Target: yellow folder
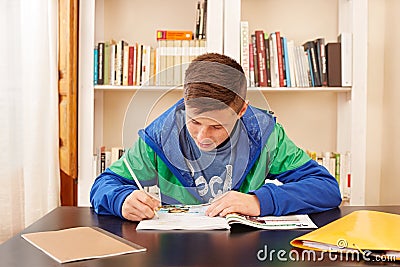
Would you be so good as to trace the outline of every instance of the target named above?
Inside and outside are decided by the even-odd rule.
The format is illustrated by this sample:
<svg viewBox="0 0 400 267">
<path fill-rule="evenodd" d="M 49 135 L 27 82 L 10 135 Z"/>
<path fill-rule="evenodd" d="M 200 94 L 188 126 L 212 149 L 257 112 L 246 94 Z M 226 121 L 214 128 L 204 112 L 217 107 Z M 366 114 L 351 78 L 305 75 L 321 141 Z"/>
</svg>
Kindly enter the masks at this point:
<svg viewBox="0 0 400 267">
<path fill-rule="evenodd" d="M 339 252 L 346 251 L 358 251 L 362 253 L 378 251 L 382 253 L 396 257 L 397 260 L 400 260 L 400 215 L 382 212 L 365 210 L 359 210 L 351 213 L 320 228 L 313 231 L 302 236 L 298 237 L 291 241 L 291 245 L 304 249 L 324 251 L 335 251 Z"/>
</svg>

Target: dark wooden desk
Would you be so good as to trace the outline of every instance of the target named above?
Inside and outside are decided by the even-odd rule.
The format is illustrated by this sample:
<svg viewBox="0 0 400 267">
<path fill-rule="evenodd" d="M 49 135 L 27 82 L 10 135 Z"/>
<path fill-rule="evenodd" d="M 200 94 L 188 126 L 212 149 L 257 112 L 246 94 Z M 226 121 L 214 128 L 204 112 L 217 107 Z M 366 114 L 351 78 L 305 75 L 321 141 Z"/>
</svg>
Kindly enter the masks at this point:
<svg viewBox="0 0 400 267">
<path fill-rule="evenodd" d="M 80 226 L 97 226 L 147 248 L 147 252 L 69 263 L 63 266 L 111 266 L 115 267 L 132 266 L 253 266 L 263 265 L 320 266 L 333 266 L 342 265 L 349 266 L 371 264 L 365 261 L 352 261 L 346 260 L 334 261 L 325 256 L 323 259 L 311 258 L 306 262 L 300 257 L 298 261 L 290 261 L 289 252 L 293 249 L 289 243 L 292 239 L 309 231 L 305 230 L 274 231 L 249 229 L 243 226 L 234 226 L 230 231 L 203 231 L 199 232 L 177 231 L 147 231 L 135 232 L 136 223 L 125 221 L 112 216 L 100 216 L 94 213 L 91 208 L 67 207 L 59 207 L 54 210 L 0 246 L 0 266 L 16 266 L 20 267 L 27 266 L 62 266 L 21 238 L 20 234 L 39 231 L 48 231 Z M 347 207 L 337 208 L 326 212 L 310 215 L 313 221 L 320 227 L 353 211 L 363 209 L 382 211 L 400 214 L 400 206 L 387 206 L 383 207 Z M 269 257 L 263 260 L 266 250 L 270 254 L 274 250 L 272 262 Z M 286 258 L 286 261 L 280 260 L 277 255 L 279 250 L 286 252 L 285 256 L 280 253 L 280 258 Z M 391 262 L 387 264 L 400 264 Z M 300 256 L 302 250 L 298 250 Z"/>
</svg>

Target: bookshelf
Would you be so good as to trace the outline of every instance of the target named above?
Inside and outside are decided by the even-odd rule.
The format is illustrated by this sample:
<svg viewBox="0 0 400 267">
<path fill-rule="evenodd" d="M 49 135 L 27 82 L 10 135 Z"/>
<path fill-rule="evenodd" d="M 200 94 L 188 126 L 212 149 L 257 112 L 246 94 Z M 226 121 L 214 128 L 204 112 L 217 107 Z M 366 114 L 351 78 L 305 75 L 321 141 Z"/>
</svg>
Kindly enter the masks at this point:
<svg viewBox="0 0 400 267">
<path fill-rule="evenodd" d="M 155 102 L 167 92 L 171 102 L 181 97 L 182 93 L 170 86 L 111 86 L 107 85 L 99 86 L 93 86 L 93 48 L 99 42 L 113 39 L 117 41 L 124 40 L 130 43 L 140 42 L 157 48 L 156 31 L 174 29 L 195 31 L 197 0 L 172 0 L 168 1 L 150 0 L 145 1 L 117 0 L 86 0 L 80 1 L 79 12 L 80 19 L 79 30 L 79 75 L 78 86 L 79 90 L 78 127 L 78 205 L 83 206 L 89 205 L 89 191 L 94 179 L 93 172 L 95 166 L 93 162 L 93 155 L 98 147 L 102 145 L 109 147 L 122 145 L 122 129 L 125 112 L 133 95 L 140 107 L 145 110 L 150 110 Z M 208 0 L 207 23 L 207 44 L 206 51 L 223 53 L 223 0 Z M 138 128 L 132 130 L 135 134 L 138 129 L 143 127 L 148 117 L 141 117 L 136 122 Z"/>
<path fill-rule="evenodd" d="M 288 0 L 277 1 L 273 0 L 260 1 L 256 0 L 231 0 L 225 10 L 225 16 L 231 16 L 230 23 L 226 24 L 224 36 L 229 38 L 229 42 L 224 41 L 224 52 L 237 60 L 240 58 L 240 42 L 235 40 L 240 39 L 240 21 L 248 21 L 250 34 L 259 29 L 268 33 L 278 31 L 283 35 L 299 44 L 321 37 L 325 38 L 326 43 L 337 41 L 338 34 L 342 32 L 349 32 L 353 34 L 353 47 L 357 48 L 352 50 L 353 72 L 353 83 L 351 88 L 277 88 L 261 90 L 290 137 L 301 147 L 319 152 L 324 151 L 351 152 L 352 188 L 350 204 L 361 205 L 365 203 L 366 151 L 366 124 L 367 56 L 367 1 L 357 0 L 331 0 L 327 1 L 309 0 L 294 1 Z M 299 116 L 304 119 L 299 120 Z"/>
<path fill-rule="evenodd" d="M 362 0 L 303 0 L 299 1 L 287 0 L 208 0 L 207 25 L 207 51 L 224 53 L 239 60 L 240 46 L 240 20 L 249 20 L 250 32 L 258 28 L 268 32 L 279 30 L 286 36 L 300 43 L 322 36 L 328 41 L 336 41 L 337 34 L 342 31 L 353 32 L 353 45 L 359 48 L 353 51 L 353 87 L 295 88 L 277 88 L 265 87 L 249 88 L 249 96 L 251 104 L 263 106 L 263 97 L 278 117 L 278 121 L 283 124 L 289 136 L 301 147 L 318 151 L 352 151 L 352 193 L 351 204 L 363 204 L 365 188 L 366 120 L 366 73 L 366 34 L 367 4 Z M 160 29 L 185 29 L 194 30 L 196 0 L 149 1 L 109 0 L 89 0 L 80 2 L 79 68 L 78 171 L 78 206 L 89 206 L 89 192 L 93 179 L 93 155 L 99 145 L 111 147 L 133 142 L 130 138 L 122 136 L 123 121 L 126 109 L 132 98 L 150 112 L 154 104 L 164 97 L 163 108 L 182 96 L 182 87 L 158 86 L 127 86 L 93 85 L 93 46 L 100 41 L 112 39 L 124 39 L 130 42 L 142 42 L 156 47 L 155 30 Z M 136 128 L 128 130 L 134 133 L 156 115 L 143 112 L 146 116 L 135 118 Z"/>
</svg>

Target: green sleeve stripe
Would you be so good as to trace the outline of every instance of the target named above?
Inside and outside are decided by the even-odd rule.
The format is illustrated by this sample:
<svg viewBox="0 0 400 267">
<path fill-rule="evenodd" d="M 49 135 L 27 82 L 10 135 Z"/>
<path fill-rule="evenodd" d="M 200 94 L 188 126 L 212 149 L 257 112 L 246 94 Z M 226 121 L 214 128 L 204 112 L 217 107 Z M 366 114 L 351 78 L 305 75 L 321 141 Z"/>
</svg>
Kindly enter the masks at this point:
<svg viewBox="0 0 400 267">
<path fill-rule="evenodd" d="M 301 166 L 310 160 L 310 158 L 305 151 L 296 146 L 289 138 L 284 131 L 281 125 L 277 123 L 267 142 L 267 146 L 270 152 L 270 161 L 269 172 L 272 174 L 278 174 L 287 171 L 295 169 Z"/>
<path fill-rule="evenodd" d="M 132 147 L 127 150 L 121 158 L 110 166 L 110 169 L 117 174 L 127 179 L 132 180 L 132 178 L 128 170 L 123 161 L 124 158 L 126 158 L 130 165 L 133 171 L 139 180 L 146 181 L 153 180 L 156 176 L 154 164 L 154 153 L 151 148 L 147 146 L 141 138 L 139 138 Z"/>
<path fill-rule="evenodd" d="M 187 204 L 199 204 L 200 202 L 183 187 L 180 181 L 172 173 L 158 155 L 155 161 L 155 153 L 153 149 L 145 143 L 143 139 L 139 138 L 137 142 L 124 154 L 122 158 L 117 161 L 110 166 L 110 169 L 117 174 L 129 180 L 133 180 L 123 161 L 125 157 L 131 165 L 131 167 L 138 179 L 142 181 L 149 181 L 154 180 L 154 184 L 158 184 L 162 194 Z"/>
</svg>

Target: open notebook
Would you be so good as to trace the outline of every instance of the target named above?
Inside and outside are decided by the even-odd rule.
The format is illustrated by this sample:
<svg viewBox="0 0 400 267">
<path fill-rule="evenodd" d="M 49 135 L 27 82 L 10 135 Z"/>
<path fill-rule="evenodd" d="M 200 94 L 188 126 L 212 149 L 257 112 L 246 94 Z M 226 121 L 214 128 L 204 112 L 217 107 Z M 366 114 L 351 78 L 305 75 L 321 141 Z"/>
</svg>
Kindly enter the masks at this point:
<svg viewBox="0 0 400 267">
<path fill-rule="evenodd" d="M 139 223 L 136 230 L 216 230 L 220 229 L 229 230 L 232 224 L 241 224 L 262 229 L 277 230 L 288 229 L 311 228 L 317 228 L 316 226 L 307 215 L 274 216 L 254 217 L 246 216 L 234 213 L 229 214 L 225 217 L 210 217 L 205 215 L 205 212 L 209 205 L 205 204 L 203 205 L 193 205 L 181 206 L 177 205 L 173 206 L 165 206 L 158 211 L 159 218 L 155 218 L 150 220 L 144 220 Z"/>
<path fill-rule="evenodd" d="M 129 253 L 146 251 L 146 249 L 138 245 L 128 241 L 96 227 L 75 227 L 77 228 L 72 228 L 54 231 L 39 232 L 24 234 L 22 236 L 23 238 L 58 262 L 63 263 L 81 260 L 106 257 L 125 254 Z"/>
<path fill-rule="evenodd" d="M 292 240 L 291 244 L 296 247 L 307 249 L 330 252 L 359 252 L 365 254 L 366 252 L 373 253 L 377 253 L 394 257 L 400 261 L 400 215 L 382 212 L 365 210 L 360 210 L 349 214 L 318 229 Z"/>
</svg>

